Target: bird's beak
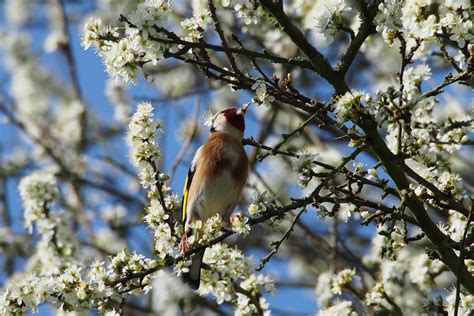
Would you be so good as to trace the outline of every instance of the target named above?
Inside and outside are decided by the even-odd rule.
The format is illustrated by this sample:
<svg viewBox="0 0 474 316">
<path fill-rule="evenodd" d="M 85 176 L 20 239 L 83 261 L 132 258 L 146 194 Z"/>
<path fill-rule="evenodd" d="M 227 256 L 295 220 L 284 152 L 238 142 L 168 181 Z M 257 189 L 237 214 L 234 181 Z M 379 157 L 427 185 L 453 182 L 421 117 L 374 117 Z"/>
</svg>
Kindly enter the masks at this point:
<svg viewBox="0 0 474 316">
<path fill-rule="evenodd" d="M 237 114 L 242 115 L 244 115 L 246 111 L 249 107 L 251 103 L 245 103 L 244 105 L 237 110 Z"/>
</svg>

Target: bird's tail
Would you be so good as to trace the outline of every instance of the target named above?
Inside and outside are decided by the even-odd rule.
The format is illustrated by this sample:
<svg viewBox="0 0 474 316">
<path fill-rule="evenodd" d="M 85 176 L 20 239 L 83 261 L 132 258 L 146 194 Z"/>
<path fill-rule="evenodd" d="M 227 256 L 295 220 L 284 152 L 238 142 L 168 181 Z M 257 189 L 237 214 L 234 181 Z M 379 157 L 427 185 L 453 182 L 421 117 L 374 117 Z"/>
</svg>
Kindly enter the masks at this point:
<svg viewBox="0 0 474 316">
<path fill-rule="evenodd" d="M 191 289 L 196 290 L 198 289 L 200 285 L 201 269 L 203 259 L 205 251 L 205 249 L 204 249 L 197 252 L 192 256 L 191 261 L 192 262 L 190 267 L 189 268 L 189 272 L 183 274 L 183 281 L 190 286 Z"/>
</svg>

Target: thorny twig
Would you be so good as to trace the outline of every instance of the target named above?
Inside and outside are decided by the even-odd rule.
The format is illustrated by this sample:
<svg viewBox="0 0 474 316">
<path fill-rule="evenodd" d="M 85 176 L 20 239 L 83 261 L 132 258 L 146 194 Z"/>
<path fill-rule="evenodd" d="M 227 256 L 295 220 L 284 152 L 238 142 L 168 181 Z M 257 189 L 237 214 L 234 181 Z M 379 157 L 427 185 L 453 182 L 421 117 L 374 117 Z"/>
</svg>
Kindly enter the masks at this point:
<svg viewBox="0 0 474 316">
<path fill-rule="evenodd" d="M 299 219 L 300 217 L 306 210 L 303 208 L 294 218 L 287 230 L 280 240 L 271 243 L 271 246 L 275 246 L 274 247 L 270 253 L 263 258 L 261 260 L 259 266 L 256 270 L 257 271 L 261 271 L 270 260 L 278 251 L 283 242 L 289 238 L 293 230 L 295 225 Z"/>
</svg>

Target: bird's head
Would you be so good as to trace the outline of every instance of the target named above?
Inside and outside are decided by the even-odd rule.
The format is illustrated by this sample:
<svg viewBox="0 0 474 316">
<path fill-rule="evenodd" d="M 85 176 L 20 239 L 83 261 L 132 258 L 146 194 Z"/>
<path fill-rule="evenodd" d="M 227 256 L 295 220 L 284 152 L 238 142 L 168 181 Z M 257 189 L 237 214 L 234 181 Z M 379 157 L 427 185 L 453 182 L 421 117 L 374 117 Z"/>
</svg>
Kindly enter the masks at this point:
<svg viewBox="0 0 474 316">
<path fill-rule="evenodd" d="M 244 115 L 250 104 L 248 103 L 239 108 L 229 108 L 218 113 L 215 117 L 212 123 L 211 132 L 221 132 L 228 133 L 235 136 L 242 137 L 245 129 L 245 124 Z"/>
</svg>

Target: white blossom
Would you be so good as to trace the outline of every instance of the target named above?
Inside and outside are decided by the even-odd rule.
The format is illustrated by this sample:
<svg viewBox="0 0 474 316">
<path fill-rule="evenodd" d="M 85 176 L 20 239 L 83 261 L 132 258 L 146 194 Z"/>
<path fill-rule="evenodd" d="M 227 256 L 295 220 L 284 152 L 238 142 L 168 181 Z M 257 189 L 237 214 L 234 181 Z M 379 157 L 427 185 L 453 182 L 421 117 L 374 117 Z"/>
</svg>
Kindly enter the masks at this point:
<svg viewBox="0 0 474 316">
<path fill-rule="evenodd" d="M 196 16 L 193 16 L 189 18 L 182 21 L 181 25 L 186 32 L 187 36 L 185 40 L 193 42 L 198 42 L 203 36 L 206 27 L 209 22 L 210 12 L 204 12 Z"/>
<path fill-rule="evenodd" d="M 370 101 L 370 96 L 363 92 L 359 91 L 350 91 L 339 97 L 335 100 L 334 107 L 335 107 L 334 112 L 338 118 L 344 121 L 349 120 L 353 118 L 356 111 L 363 111 L 360 102 L 366 102 Z"/>
<path fill-rule="evenodd" d="M 353 211 L 355 210 L 355 206 L 353 204 L 345 203 L 341 203 L 339 209 L 339 215 L 342 220 L 347 223 L 347 222 L 351 216 Z"/>
<path fill-rule="evenodd" d="M 204 262 L 209 265 L 210 269 L 202 271 L 201 287 L 198 292 L 203 295 L 211 294 L 215 297 L 218 304 L 221 304 L 226 301 L 231 301 L 234 288 L 234 283 L 239 284 L 243 288 L 250 291 L 255 294 L 273 290 L 273 282 L 269 277 L 260 275 L 253 275 L 251 272 L 251 263 L 249 259 L 243 255 L 241 251 L 230 247 L 224 244 L 216 244 L 206 250 L 204 258 Z M 232 303 L 237 305 L 237 313 L 240 314 L 244 310 L 254 310 L 255 306 L 249 306 L 245 307 L 241 305 L 248 301 L 241 297 Z M 262 309 L 266 310 L 269 306 L 264 301 L 260 301 Z"/>
<path fill-rule="evenodd" d="M 82 43 L 83 47 L 87 50 L 92 44 L 97 42 L 98 41 L 101 34 L 105 33 L 106 29 L 102 22 L 102 20 L 97 18 L 91 17 L 88 22 L 87 21 L 84 25 L 84 30 L 82 38 Z"/>
<path fill-rule="evenodd" d="M 251 1 L 247 0 L 239 0 L 235 1 L 231 0 L 222 0 L 222 7 L 228 7 L 232 2 L 233 6 L 233 9 L 236 15 L 244 24 L 248 26 L 258 24 L 260 16 L 261 17 L 264 10 L 259 6 L 256 11 Z"/>
<path fill-rule="evenodd" d="M 355 267 L 354 269 L 345 269 L 337 273 L 335 277 L 333 278 L 331 291 L 335 294 L 341 295 L 342 293 L 341 289 L 350 284 L 356 273 Z"/>
<path fill-rule="evenodd" d="M 181 302 L 191 298 L 192 294 L 191 290 L 184 284 L 181 279 L 175 276 L 171 273 L 165 270 L 161 270 L 156 273 L 156 277 L 153 281 L 153 290 L 152 294 L 153 300 L 153 304 L 155 312 L 165 315 L 176 315 L 179 311 Z"/>
<path fill-rule="evenodd" d="M 194 224 L 194 228 L 200 232 L 201 237 L 199 240 L 200 243 L 205 243 L 210 241 L 218 237 L 222 234 L 222 228 L 224 227 L 224 223 L 222 222 L 222 218 L 219 213 L 209 218 L 204 222 L 198 221 Z"/>
<path fill-rule="evenodd" d="M 331 289 L 332 289 L 332 282 L 333 274 L 329 271 L 327 271 L 319 274 L 317 281 L 315 291 L 317 302 L 322 306 L 328 306 L 334 294 L 333 293 Z"/>
<path fill-rule="evenodd" d="M 268 106 L 270 103 L 275 101 L 275 98 L 267 92 L 267 86 L 262 78 L 255 81 L 251 88 L 255 93 L 255 97 L 251 100 L 256 103 L 260 105 L 264 105 Z"/>
<path fill-rule="evenodd" d="M 306 148 L 298 153 L 298 157 L 293 159 L 293 167 L 295 171 L 299 174 L 298 179 L 298 185 L 302 188 L 306 188 L 311 180 L 313 179 L 314 174 L 314 170 L 316 167 L 313 163 L 317 156 L 316 152 L 310 148 Z"/>
<path fill-rule="evenodd" d="M 459 306 L 458 315 L 467 316 L 471 315 L 473 310 L 474 310 L 474 296 L 472 295 L 467 295 L 461 292 L 460 295 L 460 301 Z M 450 316 L 454 315 L 455 301 L 456 291 L 452 290 L 446 298 L 446 306 L 448 314 Z"/>
<path fill-rule="evenodd" d="M 207 111 L 206 111 L 203 117 L 204 125 L 207 126 L 211 127 L 212 126 L 215 119 L 217 117 L 218 113 L 214 113 L 209 110 Z"/>
<path fill-rule="evenodd" d="M 326 309 L 322 310 L 321 310 L 315 315 L 320 316 L 355 316 L 358 314 L 352 310 L 352 303 L 349 301 L 341 301 Z"/>
<path fill-rule="evenodd" d="M 421 254 L 412 260 L 412 268 L 409 272 L 409 276 L 411 281 L 419 286 L 423 290 L 428 290 L 430 287 L 432 282 L 430 276 L 432 274 L 436 274 L 442 271 L 444 265 L 438 260 L 433 261 L 425 254 Z"/>
<path fill-rule="evenodd" d="M 261 193 L 257 192 L 255 194 L 251 199 L 252 203 L 249 205 L 248 210 L 249 215 L 253 216 L 262 213 L 266 212 L 269 208 L 270 207 L 276 206 L 274 197 L 269 193 L 269 192 L 265 191 Z"/>
<path fill-rule="evenodd" d="M 316 24 L 316 29 L 330 42 L 332 41 L 343 25 L 342 17 L 345 11 L 351 10 L 351 8 L 347 6 L 346 2 L 343 0 L 339 0 L 334 5 L 330 4 L 326 5 L 320 14 L 316 16 L 317 21 Z"/>
<path fill-rule="evenodd" d="M 249 234 L 250 232 L 250 225 L 248 224 L 249 218 L 240 212 L 236 212 L 230 217 L 231 227 L 232 225 L 232 230 L 238 234 L 244 235 L 244 236 Z"/>
<path fill-rule="evenodd" d="M 25 226 L 32 232 L 32 224 L 34 221 L 45 217 L 46 208 L 48 208 L 59 198 L 59 189 L 58 191 L 56 180 L 52 174 L 40 171 L 31 174 L 22 179 L 19 185 L 19 189 L 25 210 L 24 213 Z"/>
<path fill-rule="evenodd" d="M 384 287 L 382 282 L 377 282 L 370 291 L 366 294 L 365 298 L 368 305 L 374 305 L 378 306 L 383 305 L 386 301 L 384 295 Z"/>
<path fill-rule="evenodd" d="M 156 173 L 152 168 L 152 164 L 157 162 L 160 157 L 160 150 L 156 139 L 159 135 L 158 133 L 162 124 L 160 120 L 153 120 L 153 108 L 151 104 L 142 102 L 137 106 L 137 110 L 133 116 L 129 124 L 128 132 L 127 136 L 131 152 L 132 163 L 139 168 L 141 181 L 142 185 L 146 188 L 155 183 L 152 178 L 156 177 Z"/>
</svg>

